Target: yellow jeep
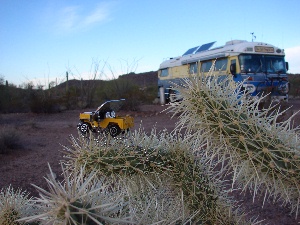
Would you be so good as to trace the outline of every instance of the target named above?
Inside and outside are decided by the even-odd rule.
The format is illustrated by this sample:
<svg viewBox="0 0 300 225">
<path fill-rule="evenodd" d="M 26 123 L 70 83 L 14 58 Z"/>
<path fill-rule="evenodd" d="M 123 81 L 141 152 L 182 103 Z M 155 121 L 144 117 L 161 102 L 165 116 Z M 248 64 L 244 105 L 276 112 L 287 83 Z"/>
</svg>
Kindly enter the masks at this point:
<svg viewBox="0 0 300 225">
<path fill-rule="evenodd" d="M 134 126 L 134 118 L 128 115 L 124 116 L 117 116 L 115 111 L 120 108 L 121 105 L 120 102 L 126 99 L 121 99 L 119 100 L 111 100 L 105 102 L 101 105 L 94 111 L 90 112 L 86 112 L 80 113 L 79 117 L 80 121 L 77 127 L 81 133 L 86 134 L 90 131 L 97 133 L 103 132 L 109 133 L 113 137 L 115 137 L 121 133 L 127 131 Z"/>
</svg>

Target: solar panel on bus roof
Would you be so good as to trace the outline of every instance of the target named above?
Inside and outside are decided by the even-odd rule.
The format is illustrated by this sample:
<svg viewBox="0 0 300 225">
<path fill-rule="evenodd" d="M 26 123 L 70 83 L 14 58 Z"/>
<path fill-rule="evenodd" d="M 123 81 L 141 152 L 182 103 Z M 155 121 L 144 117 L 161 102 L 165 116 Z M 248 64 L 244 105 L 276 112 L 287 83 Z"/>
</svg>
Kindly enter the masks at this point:
<svg viewBox="0 0 300 225">
<path fill-rule="evenodd" d="M 204 51 L 208 50 L 212 47 L 215 42 L 209 42 L 211 43 L 204 44 L 200 46 L 194 47 L 187 50 L 183 55 L 183 56 L 186 55 L 193 54 Z"/>
<path fill-rule="evenodd" d="M 211 43 L 204 44 L 199 48 L 194 52 L 196 53 L 204 51 L 209 50 L 215 42 L 211 42 Z"/>
<path fill-rule="evenodd" d="M 196 47 L 194 47 L 187 50 L 183 55 L 194 54 L 194 52 L 200 47 L 198 46 Z"/>
</svg>

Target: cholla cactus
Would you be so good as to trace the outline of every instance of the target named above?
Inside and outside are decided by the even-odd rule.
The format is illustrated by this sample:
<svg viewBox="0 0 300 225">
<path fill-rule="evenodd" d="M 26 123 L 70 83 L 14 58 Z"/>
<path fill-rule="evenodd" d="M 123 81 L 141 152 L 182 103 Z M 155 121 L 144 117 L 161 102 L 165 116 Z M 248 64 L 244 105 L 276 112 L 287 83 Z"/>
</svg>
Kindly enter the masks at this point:
<svg viewBox="0 0 300 225">
<path fill-rule="evenodd" d="M 28 193 L 19 189 L 18 190 L 14 190 L 10 185 L 7 189 L 2 189 L 0 192 L 0 225 L 17 225 L 28 224 L 28 223 L 17 221 L 19 219 L 26 216 L 34 214 L 35 210 L 35 208 L 31 198 L 30 198 Z"/>
<path fill-rule="evenodd" d="M 177 130 L 184 128 L 194 132 L 194 141 L 205 135 L 209 143 L 220 146 L 219 148 L 206 147 L 205 154 L 210 156 L 223 162 L 227 161 L 234 171 L 233 178 L 233 184 L 238 183 L 243 189 L 248 188 L 253 191 L 254 195 L 260 192 L 265 192 L 265 198 L 269 195 L 273 195 L 275 199 L 281 198 L 286 203 L 292 205 L 292 210 L 296 211 L 296 217 L 297 217 L 300 198 L 300 146 L 298 128 L 292 128 L 290 124 L 293 116 L 282 122 L 277 122 L 279 116 L 285 112 L 279 112 L 273 105 L 263 110 L 259 110 L 258 106 L 264 99 L 264 97 L 258 97 L 255 99 L 249 99 L 246 93 L 241 92 L 243 83 L 237 84 L 231 81 L 229 77 L 210 76 L 204 77 L 185 79 L 183 86 L 176 87 L 181 94 L 182 101 L 172 104 L 169 110 L 180 114 L 180 119 Z"/>
<path fill-rule="evenodd" d="M 203 167 L 204 163 L 203 159 L 195 156 L 192 150 L 204 144 L 198 139 L 197 143 L 190 142 L 189 132 L 182 137 L 180 135 L 164 133 L 157 134 L 154 129 L 149 136 L 142 131 L 137 131 L 130 137 L 126 139 L 108 139 L 105 137 L 100 138 L 97 142 L 92 139 L 88 141 L 81 139 L 77 140 L 73 138 L 73 148 L 66 147 L 67 154 L 65 163 L 69 169 L 85 166 L 87 172 L 93 171 L 97 171 L 98 175 L 107 177 L 117 175 L 124 179 L 132 179 L 137 176 L 142 177 L 138 180 L 144 179 L 148 181 L 152 187 L 157 187 L 157 180 L 152 178 L 160 177 L 166 181 L 164 190 L 173 190 L 173 196 L 178 196 L 178 192 L 182 194 L 183 204 L 186 209 L 180 207 L 182 214 L 188 210 L 189 214 L 178 219 L 178 214 L 173 215 L 174 221 L 186 221 L 187 217 L 194 221 L 211 222 L 219 221 L 225 218 L 217 218 L 217 213 L 219 205 L 225 206 L 229 207 L 226 196 L 221 194 L 220 190 L 222 184 L 218 182 L 217 176 L 210 174 L 211 169 Z M 141 192 L 130 191 L 129 199 L 137 199 L 133 195 Z M 150 199 L 144 202 L 152 202 L 151 195 L 142 198 Z M 135 215 L 140 215 L 140 210 Z M 135 208 L 141 208 L 135 204 Z M 158 188 L 154 188 L 157 193 Z M 154 215 L 152 211 L 149 215 Z M 164 210 L 165 216 L 168 215 Z M 160 218 L 158 215 L 153 217 Z M 169 207 L 173 208 L 173 204 Z M 128 204 L 131 205 L 131 200 Z"/>
<path fill-rule="evenodd" d="M 50 176 L 46 180 L 48 184 L 49 192 L 43 189 L 34 185 L 40 193 L 40 197 L 35 200 L 40 207 L 40 212 L 36 215 L 22 218 L 22 221 L 38 221 L 42 224 L 80 225 L 87 224 L 92 225 L 109 223 L 110 224 L 119 224 L 127 221 L 126 218 L 121 218 L 123 215 L 119 209 L 125 205 L 124 195 L 117 181 L 115 182 L 97 179 L 95 177 L 96 173 L 85 174 L 83 167 L 75 171 L 71 174 L 63 168 L 64 181 L 60 182 L 56 180 L 54 175 L 50 167 Z"/>
<path fill-rule="evenodd" d="M 173 224 L 177 221 L 181 221 L 181 224 L 185 224 L 192 219 L 190 215 L 190 210 L 185 206 L 182 194 L 179 190 L 170 186 L 171 178 L 167 176 L 160 176 L 157 174 L 152 174 L 147 177 L 142 175 L 133 175 L 129 177 L 123 177 L 124 184 L 127 190 L 128 202 L 128 213 L 131 221 L 135 222 L 137 224 Z"/>
</svg>

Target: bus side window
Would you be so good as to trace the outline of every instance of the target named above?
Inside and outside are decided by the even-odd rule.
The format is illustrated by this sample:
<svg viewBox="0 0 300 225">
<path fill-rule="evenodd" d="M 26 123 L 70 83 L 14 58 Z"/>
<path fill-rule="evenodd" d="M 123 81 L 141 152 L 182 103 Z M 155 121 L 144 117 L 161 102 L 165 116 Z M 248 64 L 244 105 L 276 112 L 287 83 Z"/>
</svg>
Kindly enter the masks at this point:
<svg viewBox="0 0 300 225">
<path fill-rule="evenodd" d="M 167 77 L 169 75 L 168 70 L 168 68 L 164 68 L 166 69 L 161 69 L 160 73 L 160 77 Z"/>
<path fill-rule="evenodd" d="M 205 61 L 207 62 L 202 62 L 201 68 L 201 72 L 209 72 L 210 68 L 211 70 L 212 65 L 212 61 Z"/>
<path fill-rule="evenodd" d="M 227 68 L 227 58 L 222 58 L 224 59 L 217 59 L 215 65 L 215 70 L 218 71 L 225 71 Z"/>
<path fill-rule="evenodd" d="M 197 66 L 198 68 L 198 63 L 194 62 L 196 63 L 191 63 L 189 66 L 189 74 L 197 74 L 198 71 Z"/>
<path fill-rule="evenodd" d="M 231 74 L 235 76 L 236 74 L 236 60 L 234 59 L 235 60 L 231 60 L 230 66 L 230 70 Z"/>
</svg>

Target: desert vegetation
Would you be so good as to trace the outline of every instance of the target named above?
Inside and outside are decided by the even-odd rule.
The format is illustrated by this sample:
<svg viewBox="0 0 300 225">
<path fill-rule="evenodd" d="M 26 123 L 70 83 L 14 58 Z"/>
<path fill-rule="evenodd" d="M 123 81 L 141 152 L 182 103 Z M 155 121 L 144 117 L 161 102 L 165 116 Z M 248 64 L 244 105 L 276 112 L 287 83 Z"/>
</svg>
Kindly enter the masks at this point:
<svg viewBox="0 0 300 225">
<path fill-rule="evenodd" d="M 95 76 L 88 80 L 76 79 L 69 80 L 56 85 L 54 82 L 51 82 L 45 90 L 42 85 L 33 86 L 33 83 L 22 84 L 21 88 L 4 80 L 4 76 L 0 77 L 0 113 L 16 113 L 20 112 L 47 113 L 57 113 L 64 110 L 90 108 L 97 107 L 102 102 L 109 99 L 127 98 L 124 108 L 138 110 L 139 105 L 152 103 L 157 96 L 157 71 L 152 71 L 138 74 L 132 72 L 122 75 L 115 79 L 107 80 L 96 79 Z M 300 74 L 289 74 L 289 80 L 291 84 L 290 91 L 290 97 L 295 98 L 300 97 Z"/>
<path fill-rule="evenodd" d="M 234 190 L 251 193 L 254 201 L 259 197 L 264 198 L 263 202 L 272 201 L 274 205 L 281 204 L 289 209 L 294 218 L 299 218 L 299 164 L 300 158 L 298 128 L 291 125 L 293 115 L 282 121 L 281 116 L 286 112 L 271 104 L 262 110 L 258 107 L 265 97 L 261 97 L 251 101 L 246 98 L 246 94 L 238 91 L 242 84 L 233 84 L 228 80 L 219 81 L 213 75 L 209 77 L 199 77 L 185 80 L 183 86 L 174 87 L 181 93 L 181 100 L 171 104 L 166 110 L 179 118 L 176 128 L 170 132 L 153 129 L 149 134 L 141 128 L 118 138 L 111 138 L 110 136 L 70 137 L 70 145 L 64 146 L 64 156 L 61 160 L 62 176 L 57 176 L 49 166 L 49 175 L 45 178 L 48 188 L 44 188 L 34 185 L 39 193 L 39 197 L 31 198 L 25 190 L 9 188 L 2 189 L 0 193 L 0 213 L 0 224 L 149 224 L 265 224 L 255 218 L 248 218 L 242 205 L 234 200 L 229 194 Z M 111 82 L 112 87 L 127 88 L 121 80 Z"/>
<path fill-rule="evenodd" d="M 69 80 L 57 85 L 49 85 L 49 89 L 45 89 L 41 86 L 35 86 L 31 83 L 18 87 L 5 81 L 3 77 L 0 80 L 0 113 L 17 113 L 21 112 L 46 113 L 57 113 L 64 110 L 90 108 L 96 107 L 103 102 L 110 99 L 115 99 L 126 98 L 127 100 L 124 106 L 126 108 L 137 110 L 140 104 L 145 104 L 152 103 L 157 96 L 157 72 L 150 72 L 138 74 L 132 72 L 128 74 L 122 75 L 115 79 L 107 80 L 92 79 L 90 80 L 79 80 L 75 79 Z"/>
<path fill-rule="evenodd" d="M 288 77 L 289 81 L 291 85 L 291 88 L 289 94 L 292 97 L 297 97 L 297 99 L 300 95 L 300 74 L 289 74 Z"/>
<path fill-rule="evenodd" d="M 0 129 L 0 154 L 5 154 L 9 152 L 9 151 L 13 151 L 15 149 L 22 147 L 22 143 L 20 139 L 20 135 L 17 131 L 17 130 L 13 128 L 8 128 L 10 129 Z"/>
</svg>

